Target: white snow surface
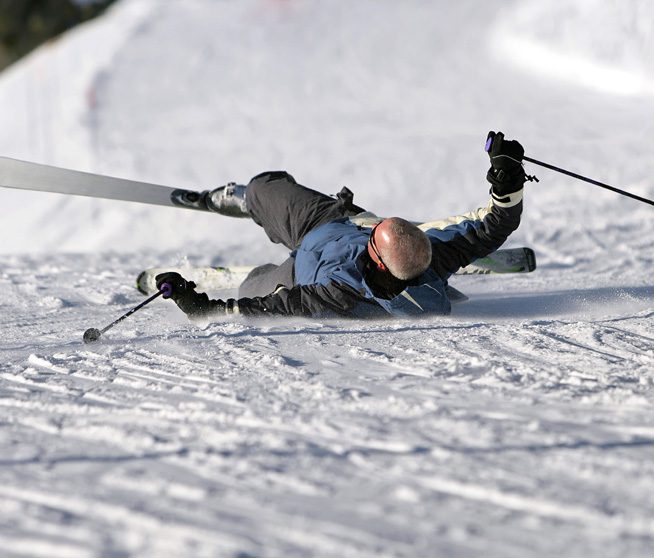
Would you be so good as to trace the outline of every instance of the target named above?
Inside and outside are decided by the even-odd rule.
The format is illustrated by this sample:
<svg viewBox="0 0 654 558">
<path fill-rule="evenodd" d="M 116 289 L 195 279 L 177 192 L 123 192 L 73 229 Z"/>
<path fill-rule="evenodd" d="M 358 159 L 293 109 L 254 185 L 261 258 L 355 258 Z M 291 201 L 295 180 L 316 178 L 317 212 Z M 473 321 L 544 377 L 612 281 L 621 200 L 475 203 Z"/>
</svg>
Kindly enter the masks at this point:
<svg viewBox="0 0 654 558">
<path fill-rule="evenodd" d="M 0 550 L 2 557 L 253 556 L 446 556 L 450 557 L 651 556 L 654 551 L 654 304 L 654 213 L 651 207 L 529 164 L 541 183 L 528 183 L 523 222 L 506 246 L 532 245 L 540 265 L 531 275 L 455 278 L 452 284 L 471 297 L 448 317 L 411 321 L 230 320 L 192 325 L 172 303 L 158 300 L 110 330 L 94 345 L 82 344 L 83 330 L 108 324 L 144 299 L 132 286 L 139 270 L 150 266 L 265 263 L 286 257 L 252 222 L 189 211 L 3 189 L 0 194 Z M 331 194 L 348 184 L 357 202 L 379 214 L 427 220 L 465 211 L 487 202 L 485 132 L 500 129 L 523 142 L 528 154 L 654 199 L 654 65 L 654 4 L 646 0 L 505 1 L 337 0 L 123 0 L 99 18 L 46 45 L 0 75 L 0 155 L 176 186 L 205 189 L 271 169 L 287 169 L 302 183 Z"/>
</svg>

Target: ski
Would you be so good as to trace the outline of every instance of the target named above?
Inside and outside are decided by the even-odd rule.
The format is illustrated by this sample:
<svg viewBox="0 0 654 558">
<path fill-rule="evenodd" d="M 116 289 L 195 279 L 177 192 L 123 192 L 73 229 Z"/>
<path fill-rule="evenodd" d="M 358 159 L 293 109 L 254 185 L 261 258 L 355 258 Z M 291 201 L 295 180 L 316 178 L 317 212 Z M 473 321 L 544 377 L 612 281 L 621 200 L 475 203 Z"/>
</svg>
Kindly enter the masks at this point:
<svg viewBox="0 0 654 558">
<path fill-rule="evenodd" d="M 526 247 L 519 247 L 521 248 L 499 249 L 483 258 L 478 259 L 471 264 L 459 270 L 456 275 L 495 274 L 518 273 L 528 273 L 536 270 L 536 257 L 533 249 Z"/>
<path fill-rule="evenodd" d="M 209 211 L 204 201 L 204 194 L 209 191 L 202 192 L 119 178 L 67 169 L 8 158 L 0 156 L 0 186 L 9 188 L 66 194 L 151 204 Z"/>
<path fill-rule="evenodd" d="M 179 273 L 186 279 L 195 283 L 199 291 L 217 291 L 229 289 L 236 289 L 255 266 L 213 267 L 172 267 L 150 268 L 143 271 L 138 275 L 136 282 L 137 289 L 142 293 L 147 295 L 157 292 L 155 280 L 156 276 L 162 273 L 171 271 Z"/>
<path fill-rule="evenodd" d="M 218 291 L 237 288 L 254 267 L 249 266 L 210 267 L 170 267 L 152 268 L 142 271 L 137 277 L 136 286 L 139 291 L 146 295 L 157 292 L 155 278 L 158 274 L 170 271 L 179 272 L 185 279 L 195 282 L 199 291 Z M 536 260 L 533 250 L 525 247 L 509 249 L 501 249 L 483 258 L 478 259 L 473 263 L 459 270 L 455 275 L 499 274 L 516 273 L 527 273 L 536 270 Z"/>
</svg>

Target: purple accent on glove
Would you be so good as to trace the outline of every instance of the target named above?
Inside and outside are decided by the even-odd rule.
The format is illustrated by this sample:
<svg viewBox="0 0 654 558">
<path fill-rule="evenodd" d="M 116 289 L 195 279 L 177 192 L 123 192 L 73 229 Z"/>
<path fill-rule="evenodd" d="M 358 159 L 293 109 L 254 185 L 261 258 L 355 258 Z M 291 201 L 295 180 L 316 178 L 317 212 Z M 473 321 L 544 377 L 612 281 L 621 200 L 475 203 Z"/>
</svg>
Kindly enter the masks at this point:
<svg viewBox="0 0 654 558">
<path fill-rule="evenodd" d="M 490 151 L 493 141 L 495 135 L 489 135 L 486 142 L 485 147 L 485 151 L 488 152 Z"/>
<path fill-rule="evenodd" d="M 160 288 L 160 292 L 162 292 L 163 298 L 167 299 L 171 297 L 173 292 L 173 288 L 171 284 L 167 283 L 163 283 Z"/>
</svg>

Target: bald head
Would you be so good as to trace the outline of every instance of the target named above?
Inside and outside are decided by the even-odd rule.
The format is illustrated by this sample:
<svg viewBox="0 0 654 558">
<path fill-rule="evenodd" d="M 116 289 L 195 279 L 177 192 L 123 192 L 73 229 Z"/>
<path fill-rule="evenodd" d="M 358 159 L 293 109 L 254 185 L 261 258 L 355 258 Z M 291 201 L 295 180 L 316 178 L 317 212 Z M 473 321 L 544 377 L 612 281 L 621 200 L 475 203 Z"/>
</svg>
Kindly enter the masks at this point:
<svg viewBox="0 0 654 558">
<path fill-rule="evenodd" d="M 402 280 L 410 280 L 424 273 L 429 266 L 432 254 L 431 244 L 426 234 L 413 224 L 401 218 L 393 217 L 382 221 L 377 227 L 374 234 L 374 243 L 383 263 L 391 274 L 395 277 Z M 369 244 L 368 252 L 376 263 L 378 258 Z"/>
</svg>

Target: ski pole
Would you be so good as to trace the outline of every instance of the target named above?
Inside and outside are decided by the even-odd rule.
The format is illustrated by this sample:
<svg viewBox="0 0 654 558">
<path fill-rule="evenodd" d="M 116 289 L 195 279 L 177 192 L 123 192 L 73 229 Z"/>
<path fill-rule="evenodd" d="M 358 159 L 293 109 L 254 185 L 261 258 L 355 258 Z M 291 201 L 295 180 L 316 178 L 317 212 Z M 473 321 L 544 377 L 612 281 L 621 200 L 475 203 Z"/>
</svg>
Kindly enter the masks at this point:
<svg viewBox="0 0 654 558">
<path fill-rule="evenodd" d="M 631 198 L 654 206 L 654 201 L 617 188 L 595 180 L 541 161 L 526 156 L 522 156 L 522 160 L 530 162 L 561 173 L 586 182 L 590 183 Z M 490 152 L 495 135 L 495 132 L 489 132 L 485 146 L 485 151 Z M 530 180 L 534 180 L 539 181 L 534 177 L 526 177 Z"/>
<path fill-rule="evenodd" d="M 157 298 L 162 295 L 169 297 L 172 293 L 172 286 L 167 283 L 163 283 L 160 290 L 155 294 L 132 309 L 105 327 L 101 330 L 94 328 L 90 328 L 85 331 L 83 338 L 84 343 L 89 343 L 97 341 L 101 336 L 104 333 L 119 323 Z"/>
<path fill-rule="evenodd" d="M 572 177 L 598 186 L 645 203 L 652 205 L 654 205 L 654 201 L 634 194 L 620 189 L 578 174 L 532 158 L 523 155 L 523 160 L 531 163 L 536 164 Z"/>
</svg>

